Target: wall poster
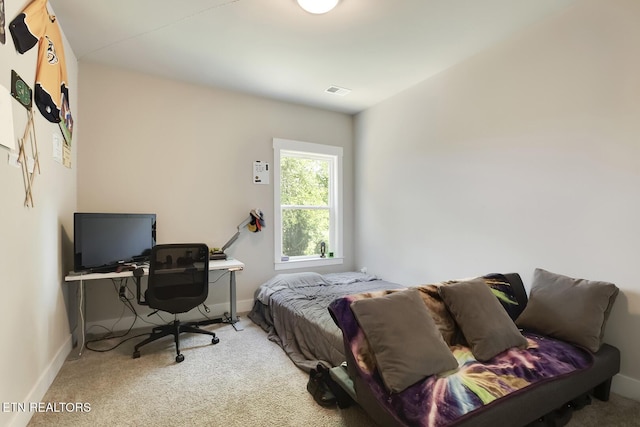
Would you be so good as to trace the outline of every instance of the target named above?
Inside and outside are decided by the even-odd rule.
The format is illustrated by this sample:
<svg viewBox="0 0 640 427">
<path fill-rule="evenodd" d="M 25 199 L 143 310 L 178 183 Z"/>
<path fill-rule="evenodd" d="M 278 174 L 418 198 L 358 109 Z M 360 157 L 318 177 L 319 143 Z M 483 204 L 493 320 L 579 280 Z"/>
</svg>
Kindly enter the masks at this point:
<svg viewBox="0 0 640 427">
<path fill-rule="evenodd" d="M 11 70 L 11 94 L 22 106 L 28 110 L 31 110 L 32 106 L 32 89 L 28 85 L 15 71 L 16 70 Z"/>
</svg>

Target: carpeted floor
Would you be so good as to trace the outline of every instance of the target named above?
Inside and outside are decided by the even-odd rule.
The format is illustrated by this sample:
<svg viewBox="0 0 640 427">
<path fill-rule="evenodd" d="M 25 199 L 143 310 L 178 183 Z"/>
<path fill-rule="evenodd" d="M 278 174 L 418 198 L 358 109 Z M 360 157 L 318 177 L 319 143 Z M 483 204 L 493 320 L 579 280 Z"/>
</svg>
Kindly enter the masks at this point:
<svg viewBox="0 0 640 427">
<path fill-rule="evenodd" d="M 324 427 L 339 426 L 360 427 L 376 425 L 358 406 L 345 409 L 319 407 L 306 390 L 307 374 L 296 368 L 279 346 L 267 340 L 265 332 L 244 317 L 242 321 L 245 330 L 237 332 L 229 325 L 216 325 L 208 327 L 219 335 L 220 344 L 212 345 L 207 337 L 200 335 L 185 335 L 181 342 L 185 361 L 175 364 L 175 352 L 172 340 L 168 338 L 142 348 L 140 359 L 131 359 L 133 346 L 143 338 L 134 339 L 109 352 L 101 353 L 86 351 L 80 359 L 66 361 L 43 401 L 59 405 L 63 403 L 81 403 L 85 411 L 35 413 L 29 426 L 164 426 L 177 425 L 200 426 L 261 426 Z M 610 401 L 605 403 L 594 400 L 593 404 L 575 413 L 568 427 L 640 426 L 640 403 L 613 395 Z M 114 344 L 105 341 L 104 348 Z"/>
</svg>

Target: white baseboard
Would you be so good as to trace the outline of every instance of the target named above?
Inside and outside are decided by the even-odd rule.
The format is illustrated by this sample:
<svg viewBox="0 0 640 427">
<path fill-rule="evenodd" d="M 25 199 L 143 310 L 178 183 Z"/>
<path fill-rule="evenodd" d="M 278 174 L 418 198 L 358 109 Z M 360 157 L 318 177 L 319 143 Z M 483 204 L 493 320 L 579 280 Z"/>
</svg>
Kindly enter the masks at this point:
<svg viewBox="0 0 640 427">
<path fill-rule="evenodd" d="M 640 380 L 629 377 L 621 374 L 617 374 L 613 379 L 611 391 L 617 394 L 640 402 Z"/>
<path fill-rule="evenodd" d="M 248 299 L 250 300 L 243 300 L 237 301 L 237 311 L 240 313 L 246 313 L 252 310 L 254 304 L 254 300 L 252 299 Z"/>
<path fill-rule="evenodd" d="M 135 319 L 133 315 L 129 315 L 118 319 L 105 319 L 86 323 L 86 328 L 90 334 L 101 334 L 107 330 L 120 331 L 126 331 Z M 211 318 L 220 317 L 225 313 L 229 312 L 229 302 L 208 305 L 210 312 L 206 315 Z M 185 321 L 203 320 L 203 316 L 196 308 L 186 313 L 180 314 L 179 319 Z M 236 302 L 236 307 L 237 313 L 248 313 L 253 307 L 253 299 L 247 300 L 240 300 Z M 138 320 L 133 328 L 151 327 L 151 324 Z M 161 320 L 156 316 L 150 316 L 148 321 L 157 324 L 162 324 Z M 173 319 L 172 315 L 165 313 L 161 313 L 164 319 L 168 321 Z M 146 313 L 138 315 L 147 320 Z"/>
<path fill-rule="evenodd" d="M 40 376 L 31 390 L 22 402 L 28 403 L 35 402 L 41 402 L 47 391 L 53 382 L 72 349 L 72 335 L 70 334 L 60 347 L 54 357 L 44 371 Z M 16 427 L 22 427 L 27 426 L 34 412 L 27 411 L 25 412 L 16 411 L 9 422 L 9 426 Z"/>
</svg>

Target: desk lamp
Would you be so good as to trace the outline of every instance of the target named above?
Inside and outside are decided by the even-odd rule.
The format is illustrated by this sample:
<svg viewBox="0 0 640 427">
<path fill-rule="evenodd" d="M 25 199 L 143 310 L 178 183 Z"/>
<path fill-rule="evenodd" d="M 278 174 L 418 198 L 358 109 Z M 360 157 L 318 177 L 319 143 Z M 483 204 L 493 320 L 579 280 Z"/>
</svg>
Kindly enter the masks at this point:
<svg viewBox="0 0 640 427">
<path fill-rule="evenodd" d="M 224 245 L 220 250 L 212 250 L 210 253 L 210 260 L 224 260 L 228 258 L 225 252 L 238 238 L 242 228 L 246 226 L 251 232 L 259 232 L 265 225 L 263 214 L 260 209 L 254 209 L 250 211 L 249 216 L 237 226 L 237 231 Z"/>
</svg>

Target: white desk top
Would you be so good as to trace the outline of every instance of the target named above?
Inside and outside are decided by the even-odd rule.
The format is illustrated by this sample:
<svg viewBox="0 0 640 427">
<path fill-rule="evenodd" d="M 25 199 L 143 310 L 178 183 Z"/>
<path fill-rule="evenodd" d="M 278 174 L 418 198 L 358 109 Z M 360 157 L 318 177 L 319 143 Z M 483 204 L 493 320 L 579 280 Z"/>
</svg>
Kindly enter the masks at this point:
<svg viewBox="0 0 640 427">
<path fill-rule="evenodd" d="M 85 280 L 92 280 L 116 278 L 133 277 L 133 271 L 129 271 L 102 273 L 81 273 L 72 272 L 65 277 L 65 281 L 69 282 Z M 244 269 L 245 264 L 236 259 L 229 258 L 225 260 L 209 260 L 209 271 L 220 270 L 240 270 Z M 144 267 L 146 276 L 148 273 L 148 267 Z"/>
</svg>

